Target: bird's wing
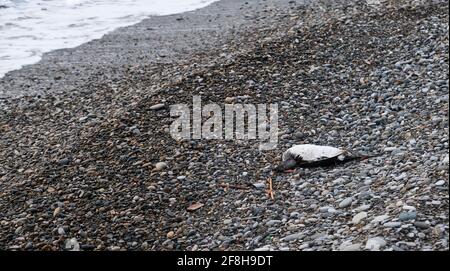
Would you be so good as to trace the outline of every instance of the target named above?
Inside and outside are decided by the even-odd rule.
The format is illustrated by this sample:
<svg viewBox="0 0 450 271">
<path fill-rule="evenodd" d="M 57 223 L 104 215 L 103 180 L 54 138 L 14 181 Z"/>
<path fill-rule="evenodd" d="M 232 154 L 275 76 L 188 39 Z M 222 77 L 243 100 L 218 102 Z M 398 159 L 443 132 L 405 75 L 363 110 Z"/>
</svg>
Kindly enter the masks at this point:
<svg viewBox="0 0 450 271">
<path fill-rule="evenodd" d="M 284 161 L 290 158 L 299 159 L 300 157 L 302 161 L 306 162 L 310 162 L 317 161 L 338 156 L 344 153 L 344 151 L 338 148 L 327 146 L 323 146 L 307 144 L 300 145 L 296 145 L 287 150 L 283 155 L 283 161 Z"/>
</svg>

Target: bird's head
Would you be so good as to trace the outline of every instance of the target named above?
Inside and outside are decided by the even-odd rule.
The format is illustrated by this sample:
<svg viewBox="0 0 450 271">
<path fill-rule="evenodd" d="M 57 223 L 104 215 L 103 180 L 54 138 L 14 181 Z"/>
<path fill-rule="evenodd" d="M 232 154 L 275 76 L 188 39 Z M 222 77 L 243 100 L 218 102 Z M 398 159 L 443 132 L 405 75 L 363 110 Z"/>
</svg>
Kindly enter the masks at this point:
<svg viewBox="0 0 450 271">
<path fill-rule="evenodd" d="M 284 172 L 288 170 L 294 169 L 297 165 L 297 162 L 293 159 L 290 159 L 283 161 L 273 169 L 275 170 L 273 171 L 278 172 Z"/>
</svg>

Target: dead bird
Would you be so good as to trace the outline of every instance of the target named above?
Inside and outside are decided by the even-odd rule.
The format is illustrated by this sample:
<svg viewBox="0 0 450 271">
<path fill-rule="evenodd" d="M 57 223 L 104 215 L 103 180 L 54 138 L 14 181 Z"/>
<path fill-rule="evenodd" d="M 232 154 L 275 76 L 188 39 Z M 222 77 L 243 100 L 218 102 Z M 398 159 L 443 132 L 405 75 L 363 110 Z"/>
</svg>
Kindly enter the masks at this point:
<svg viewBox="0 0 450 271">
<path fill-rule="evenodd" d="M 358 160 L 364 160 L 379 155 L 356 155 L 346 150 L 329 146 L 324 146 L 309 144 L 301 144 L 299 145 L 295 145 L 284 152 L 282 156 L 282 162 L 274 168 L 274 171 L 279 172 L 284 172 L 292 170 L 296 168 L 301 168 L 324 167 L 347 163 L 348 162 Z"/>
</svg>

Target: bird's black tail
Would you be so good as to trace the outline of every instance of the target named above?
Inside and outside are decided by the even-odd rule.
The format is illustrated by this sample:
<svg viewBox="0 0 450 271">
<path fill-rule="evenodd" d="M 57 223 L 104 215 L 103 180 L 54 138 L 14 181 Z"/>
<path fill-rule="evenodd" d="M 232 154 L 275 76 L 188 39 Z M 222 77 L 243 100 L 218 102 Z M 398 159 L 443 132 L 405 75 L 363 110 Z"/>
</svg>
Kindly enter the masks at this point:
<svg viewBox="0 0 450 271">
<path fill-rule="evenodd" d="M 334 157 L 327 159 L 322 160 L 313 162 L 303 163 L 298 164 L 298 167 L 303 168 L 323 167 L 327 167 L 334 166 L 347 163 L 353 161 L 361 161 L 380 156 L 382 154 L 374 154 L 376 155 L 371 155 L 351 156 L 345 157 L 341 160 L 337 158 L 339 157 Z"/>
</svg>

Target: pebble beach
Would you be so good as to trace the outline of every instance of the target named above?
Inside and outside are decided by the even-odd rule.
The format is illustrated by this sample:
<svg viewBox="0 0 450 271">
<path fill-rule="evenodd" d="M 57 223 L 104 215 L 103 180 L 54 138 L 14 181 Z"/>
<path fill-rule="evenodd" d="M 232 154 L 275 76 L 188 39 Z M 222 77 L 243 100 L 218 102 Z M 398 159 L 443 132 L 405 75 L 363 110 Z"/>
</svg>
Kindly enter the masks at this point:
<svg viewBox="0 0 450 271">
<path fill-rule="evenodd" d="M 449 250 L 449 232 L 449 70 L 448 1 L 344 1 L 232 0 L 217 2 L 193 12 L 151 18 L 133 26 L 122 28 L 76 48 L 60 50 L 45 54 L 40 62 L 6 74 L 0 81 L 0 250 L 154 250 L 365 251 Z M 175 140 L 168 133 L 172 121 L 169 105 L 191 104 L 194 95 L 200 95 L 205 103 L 279 104 L 279 141 L 276 150 L 260 151 L 258 140 Z M 298 169 L 288 173 L 273 173 L 273 167 L 280 162 L 283 151 L 296 144 L 312 144 L 336 146 L 378 156 L 366 160 L 329 168 Z M 269 178 L 273 185 L 273 198 L 266 195 Z"/>
</svg>

